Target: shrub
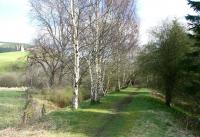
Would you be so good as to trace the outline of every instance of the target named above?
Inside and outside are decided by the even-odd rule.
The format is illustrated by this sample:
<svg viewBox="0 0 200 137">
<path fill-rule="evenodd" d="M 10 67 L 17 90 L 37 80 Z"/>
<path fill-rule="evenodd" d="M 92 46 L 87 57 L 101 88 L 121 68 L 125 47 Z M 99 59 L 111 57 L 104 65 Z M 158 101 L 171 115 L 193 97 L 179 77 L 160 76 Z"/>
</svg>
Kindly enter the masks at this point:
<svg viewBox="0 0 200 137">
<path fill-rule="evenodd" d="M 71 101 L 73 96 L 72 91 L 73 90 L 72 87 L 68 86 L 66 88 L 60 87 L 54 87 L 54 89 L 44 88 L 42 89 L 32 88 L 27 91 L 34 97 L 39 98 L 43 100 L 47 100 L 53 103 L 57 106 L 62 108 L 67 106 L 71 105 Z M 90 89 L 84 86 L 80 86 L 79 91 L 79 101 L 82 101 L 90 98 Z"/>
<path fill-rule="evenodd" d="M 56 104 L 57 106 L 62 108 L 67 106 L 71 105 L 71 101 L 73 96 L 72 91 L 73 89 L 69 86 L 65 88 L 58 88 L 58 87 L 51 90 L 45 89 L 41 90 L 40 93 L 43 97 L 43 98 L 52 102 Z M 83 101 L 84 100 L 89 99 L 90 95 L 90 94 L 89 90 L 88 90 L 81 86 L 80 88 L 79 97 L 79 101 Z"/>
<path fill-rule="evenodd" d="M 72 94 L 72 89 L 68 87 L 69 88 L 61 89 L 57 89 L 49 92 L 49 100 L 56 104 L 57 105 L 62 108 L 67 106 L 71 104 Z"/>
<path fill-rule="evenodd" d="M 79 101 L 82 101 L 90 98 L 90 88 L 89 88 L 85 86 L 80 86 L 79 91 Z"/>
<path fill-rule="evenodd" d="M 26 79 L 22 73 L 16 74 L 18 73 L 7 73 L 0 76 L 0 87 L 19 87 L 26 86 L 25 83 Z"/>
</svg>

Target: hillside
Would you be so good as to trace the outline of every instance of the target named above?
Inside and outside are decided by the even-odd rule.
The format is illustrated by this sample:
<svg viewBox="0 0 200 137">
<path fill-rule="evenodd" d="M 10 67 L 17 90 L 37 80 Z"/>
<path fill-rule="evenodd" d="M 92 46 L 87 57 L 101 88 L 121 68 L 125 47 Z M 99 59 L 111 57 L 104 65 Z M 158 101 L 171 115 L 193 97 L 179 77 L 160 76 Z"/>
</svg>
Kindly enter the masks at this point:
<svg viewBox="0 0 200 137">
<path fill-rule="evenodd" d="M 64 137 L 68 136 L 73 137 L 193 137 L 192 131 L 187 130 L 183 122 L 184 115 L 176 109 L 167 107 L 162 101 L 156 98 L 152 95 L 150 90 L 146 89 L 129 88 L 123 90 L 120 92 L 113 92 L 102 98 L 101 102 L 102 103 L 90 106 L 90 100 L 82 102 L 79 109 L 73 112 L 69 107 L 51 112 L 37 124 L 29 128 L 18 130 L 14 129 L 6 129 L 0 132 L 4 137 L 9 136 L 19 137 L 24 136 L 31 136 L 36 137 L 40 136 L 45 137 Z"/>
<path fill-rule="evenodd" d="M 5 53 L 0 53 L 0 73 L 4 73 L 14 71 L 18 71 L 24 67 L 26 60 L 26 55 L 29 53 L 25 52 L 7 52 Z"/>
</svg>

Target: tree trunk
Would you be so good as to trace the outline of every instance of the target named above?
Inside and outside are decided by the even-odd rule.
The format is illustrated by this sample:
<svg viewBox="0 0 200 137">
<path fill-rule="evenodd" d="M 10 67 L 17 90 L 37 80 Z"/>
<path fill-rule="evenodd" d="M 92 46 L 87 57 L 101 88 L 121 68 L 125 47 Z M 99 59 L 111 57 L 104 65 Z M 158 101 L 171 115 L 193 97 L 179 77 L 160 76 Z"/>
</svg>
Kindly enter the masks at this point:
<svg viewBox="0 0 200 137">
<path fill-rule="evenodd" d="M 117 86 L 119 92 L 121 88 L 121 83 L 120 78 L 118 73 L 118 81 L 117 84 L 118 82 Z"/>
<path fill-rule="evenodd" d="M 123 84 L 122 82 L 123 88 L 126 88 L 127 86 L 126 82 L 127 84 L 126 80 L 127 82 L 126 77 L 126 72 L 124 68 L 123 75 L 123 79 L 122 77 Z"/>
<path fill-rule="evenodd" d="M 94 82 L 95 84 L 93 76 L 93 71 L 91 61 L 91 59 L 89 59 L 88 62 L 89 69 L 90 79 L 90 85 L 91 83 L 90 87 L 91 85 L 90 90 L 90 95 L 91 103 L 92 105 L 95 101 L 95 87 Z"/>
<path fill-rule="evenodd" d="M 77 109 L 78 107 L 78 99 L 79 87 L 80 71 L 79 65 L 80 63 L 79 46 L 78 29 L 78 16 L 79 12 L 78 5 L 78 0 L 71 0 L 72 19 L 73 27 L 72 25 L 73 31 L 73 35 L 72 39 L 74 50 L 74 79 L 73 90 L 74 88 L 73 92 L 72 107 L 73 109 Z"/>
<path fill-rule="evenodd" d="M 171 90 L 172 89 L 168 88 L 167 87 L 165 97 L 165 101 L 166 105 L 170 107 L 172 95 L 171 97 Z"/>
<path fill-rule="evenodd" d="M 50 75 L 49 80 L 49 87 L 53 87 L 55 79 L 55 73 L 53 71 Z"/>
<path fill-rule="evenodd" d="M 75 61 L 74 76 L 74 87 L 73 98 L 72 107 L 75 109 L 79 108 L 78 107 L 78 100 L 79 86 L 79 78 L 80 80 L 79 72 L 80 74 L 79 65 L 79 58 L 78 45 L 76 45 L 75 48 L 76 49 L 75 54 Z"/>
<path fill-rule="evenodd" d="M 61 85 L 63 81 L 63 79 L 64 75 L 63 77 L 64 66 L 62 65 L 60 69 L 60 72 L 58 81 L 59 83 L 57 84 Z"/>
<path fill-rule="evenodd" d="M 96 34 L 95 49 L 96 54 L 95 59 L 95 66 L 96 80 L 94 96 L 95 100 L 96 103 L 100 101 L 99 95 L 100 87 L 100 76 L 101 78 L 100 73 L 100 55 L 99 51 L 100 53 L 99 48 L 99 21 L 98 23 L 99 17 L 99 2 L 100 1 L 96 0 L 96 10 L 95 14 L 96 22 L 95 26 L 96 28 Z"/>
<path fill-rule="evenodd" d="M 108 90 L 110 90 L 110 78 L 108 74 L 108 76 L 106 86 L 106 90 L 105 91 L 107 94 Z"/>
<path fill-rule="evenodd" d="M 119 92 L 121 88 L 121 83 L 119 73 L 120 73 L 118 63 L 117 66 L 117 82 L 115 91 Z"/>
<path fill-rule="evenodd" d="M 104 83 L 105 75 L 105 69 L 102 70 L 104 71 L 100 73 L 102 73 L 101 77 L 100 86 L 100 90 L 101 96 L 104 96 L 106 94 L 105 91 Z"/>
</svg>

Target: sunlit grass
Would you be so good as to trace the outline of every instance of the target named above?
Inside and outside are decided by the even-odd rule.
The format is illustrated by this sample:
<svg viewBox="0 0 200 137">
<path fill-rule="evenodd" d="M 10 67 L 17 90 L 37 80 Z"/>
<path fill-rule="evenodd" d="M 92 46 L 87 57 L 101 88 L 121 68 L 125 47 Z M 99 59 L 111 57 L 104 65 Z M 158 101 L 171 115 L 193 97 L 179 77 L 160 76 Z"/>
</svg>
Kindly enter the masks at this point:
<svg viewBox="0 0 200 137">
<path fill-rule="evenodd" d="M 6 73 L 4 72 L 14 71 L 14 69 L 19 69 L 24 67 L 26 62 L 26 57 L 28 54 L 28 52 L 7 52 L 5 53 L 0 53 L 0 73 Z"/>
<path fill-rule="evenodd" d="M 58 111 L 55 111 L 49 114 L 47 119 L 54 125 L 54 129 L 48 130 L 53 134 L 62 133 L 62 135 L 78 137 L 86 137 L 95 136 L 100 129 L 105 126 L 102 131 L 101 136 L 104 137 L 160 137 L 169 137 L 173 136 L 180 137 L 189 136 L 190 132 L 185 130 L 177 123 L 178 111 L 165 106 L 164 102 L 152 97 L 150 94 L 151 90 L 145 89 L 127 88 L 120 92 L 116 92 L 108 94 L 107 96 L 103 97 L 100 104 L 90 105 L 90 100 L 82 102 L 78 110 L 74 111 L 69 108 L 62 109 Z M 113 108 L 116 104 L 126 97 L 130 95 L 131 93 L 133 96 L 132 102 L 123 108 L 121 108 L 120 112 L 115 112 Z"/>
<path fill-rule="evenodd" d="M 102 98 L 100 104 L 91 105 L 89 100 L 84 101 L 80 102 L 80 106 L 78 110 L 73 110 L 69 107 L 63 108 L 48 112 L 46 117 L 43 118 L 40 122 L 35 124 L 33 129 L 26 131 L 29 133 L 24 133 L 24 130 L 20 131 L 15 131 L 20 135 L 23 133 L 27 135 L 31 134 L 37 136 L 42 129 L 44 137 L 48 136 L 55 137 L 91 137 L 95 136 L 108 137 L 172 137 L 185 137 L 192 136 L 191 131 L 186 130 L 179 119 L 182 113 L 175 109 L 167 107 L 164 102 L 156 98 L 151 95 L 151 91 L 147 89 L 128 88 L 126 89 L 120 91 L 122 92 L 113 92 L 108 94 Z M 6 119 L 10 119 L 11 115 L 5 116 L 5 110 L 9 110 L 8 107 L 14 107 L 21 106 L 23 102 L 20 98 L 19 92 L 14 92 L 10 93 L 4 92 L 1 93 L 0 104 L 6 109 L 1 109 L 2 113 L 0 120 L 0 122 Z M 118 104 L 124 100 L 132 95 L 131 101 L 123 105 Z M 51 125 L 43 129 L 40 125 Z M 115 110 L 117 105 L 119 110 Z M 16 113 L 11 113 L 12 115 L 16 115 Z M 16 100 L 13 102 L 10 100 Z"/>
<path fill-rule="evenodd" d="M 20 122 L 22 113 L 22 108 L 23 110 L 25 100 L 22 98 L 22 94 L 25 92 L 19 91 L 0 91 L 0 129 L 10 126 L 13 126 L 19 123 Z"/>
</svg>

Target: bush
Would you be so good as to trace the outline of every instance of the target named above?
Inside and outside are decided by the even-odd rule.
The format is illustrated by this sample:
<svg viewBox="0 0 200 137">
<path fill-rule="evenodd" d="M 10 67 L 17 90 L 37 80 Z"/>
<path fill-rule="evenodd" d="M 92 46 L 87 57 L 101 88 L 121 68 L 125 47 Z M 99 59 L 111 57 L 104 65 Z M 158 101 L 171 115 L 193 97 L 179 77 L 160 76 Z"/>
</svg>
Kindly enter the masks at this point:
<svg viewBox="0 0 200 137">
<path fill-rule="evenodd" d="M 62 108 L 67 106 L 71 105 L 71 101 L 73 96 L 72 91 L 73 89 L 69 86 L 66 88 L 62 88 L 58 87 L 54 89 L 48 90 L 49 89 L 45 89 L 41 90 L 39 94 L 41 94 L 43 97 L 43 99 L 48 100 L 52 102 L 57 105 L 57 106 Z M 84 100 L 89 99 L 90 95 L 90 93 L 88 89 L 87 91 L 84 87 L 80 87 L 79 92 L 79 101 L 83 101 Z"/>
<path fill-rule="evenodd" d="M 89 88 L 85 86 L 80 86 L 79 91 L 79 101 L 81 101 L 86 100 L 90 98 L 90 88 Z"/>
<path fill-rule="evenodd" d="M 73 90 L 71 86 L 67 86 L 66 88 L 62 87 L 54 87 L 53 89 L 45 88 L 41 89 L 35 88 L 28 89 L 28 91 L 33 97 L 42 99 L 43 100 L 47 100 L 53 103 L 58 107 L 62 107 L 61 108 L 71 105 L 71 103 L 73 95 L 72 90 Z M 79 101 L 82 101 L 90 98 L 90 90 L 87 86 L 83 85 L 79 87 Z"/>
<path fill-rule="evenodd" d="M 10 73 L 6 73 L 8 74 L 2 74 L 4 75 L 0 76 L 0 86 L 3 87 L 18 87 L 25 86 L 24 83 L 25 83 L 25 79 L 22 74 Z"/>
<path fill-rule="evenodd" d="M 67 106 L 71 104 L 72 94 L 72 89 L 68 87 L 69 88 L 63 89 L 57 89 L 49 92 L 49 100 L 56 104 L 57 105 L 62 108 Z"/>
</svg>

